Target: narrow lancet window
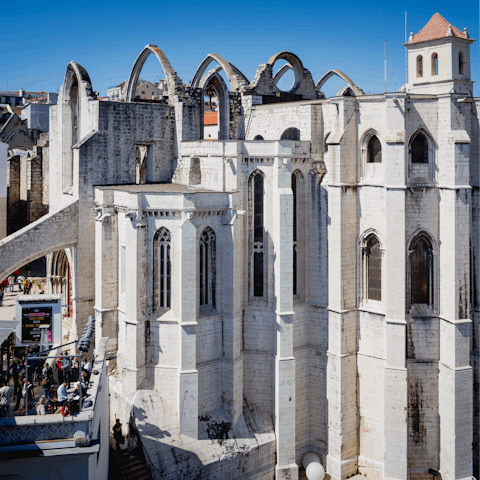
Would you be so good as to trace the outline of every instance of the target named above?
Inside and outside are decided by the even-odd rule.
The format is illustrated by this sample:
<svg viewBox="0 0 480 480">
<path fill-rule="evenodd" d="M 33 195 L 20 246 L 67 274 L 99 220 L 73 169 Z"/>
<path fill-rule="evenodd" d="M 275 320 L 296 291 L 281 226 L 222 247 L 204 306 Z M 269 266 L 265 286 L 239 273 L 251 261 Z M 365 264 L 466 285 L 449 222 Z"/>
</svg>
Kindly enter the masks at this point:
<svg viewBox="0 0 480 480">
<path fill-rule="evenodd" d="M 252 252 L 253 252 L 252 259 L 253 297 L 264 297 L 264 177 L 258 170 L 251 178 L 250 183 L 252 206 L 252 241 L 253 245 Z"/>
<path fill-rule="evenodd" d="M 372 235 L 367 239 L 366 252 L 367 260 L 366 264 L 367 268 L 367 298 L 371 300 L 381 301 L 381 255 L 380 244 L 376 236 Z"/>
<path fill-rule="evenodd" d="M 462 75 L 464 74 L 464 63 L 463 54 L 461 51 L 459 54 L 459 74 Z"/>
<path fill-rule="evenodd" d="M 165 228 L 163 227 L 156 232 L 154 239 L 154 264 L 155 262 L 154 279 L 155 303 L 156 308 L 171 308 L 171 276 L 172 272 L 171 267 L 171 233 Z"/>
<path fill-rule="evenodd" d="M 426 237 L 422 235 L 415 242 L 413 246 L 411 265 L 411 279 L 412 303 L 420 304 L 432 305 L 433 275 L 433 251 L 431 243 Z"/>
<path fill-rule="evenodd" d="M 200 273 L 199 277 L 200 285 L 200 306 L 207 305 L 215 306 L 215 282 L 216 278 L 215 253 L 215 233 L 211 228 L 207 227 L 203 232 L 200 239 L 200 247 L 199 251 L 200 261 Z"/>
<path fill-rule="evenodd" d="M 411 144 L 411 153 L 412 163 L 428 163 L 428 143 L 426 137 L 422 133 L 418 133 L 413 140 Z"/>
<path fill-rule="evenodd" d="M 382 151 L 381 144 L 377 136 L 373 135 L 368 143 L 367 154 L 367 163 L 382 163 Z"/>
<path fill-rule="evenodd" d="M 297 223 L 297 178 L 295 172 L 291 178 L 291 184 L 293 196 L 293 294 L 296 295 L 298 287 L 297 278 Z"/>
</svg>

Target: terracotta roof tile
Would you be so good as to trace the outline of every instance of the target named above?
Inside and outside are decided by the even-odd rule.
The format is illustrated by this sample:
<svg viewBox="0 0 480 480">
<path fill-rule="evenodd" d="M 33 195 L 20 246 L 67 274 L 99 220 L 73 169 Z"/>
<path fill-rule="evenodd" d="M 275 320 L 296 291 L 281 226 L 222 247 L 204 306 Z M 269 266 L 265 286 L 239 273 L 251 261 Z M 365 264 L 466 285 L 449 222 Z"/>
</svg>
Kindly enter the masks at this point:
<svg viewBox="0 0 480 480">
<path fill-rule="evenodd" d="M 211 111 L 205 111 L 204 114 L 204 125 L 217 125 L 218 121 L 218 116 L 217 112 Z"/>
<path fill-rule="evenodd" d="M 441 15 L 439 13 L 435 13 L 431 18 L 427 24 L 413 37 L 413 43 L 423 42 L 446 37 L 448 27 L 450 23 Z M 456 37 L 463 38 L 467 38 L 464 33 L 454 26 L 452 26 L 452 30 Z"/>
</svg>

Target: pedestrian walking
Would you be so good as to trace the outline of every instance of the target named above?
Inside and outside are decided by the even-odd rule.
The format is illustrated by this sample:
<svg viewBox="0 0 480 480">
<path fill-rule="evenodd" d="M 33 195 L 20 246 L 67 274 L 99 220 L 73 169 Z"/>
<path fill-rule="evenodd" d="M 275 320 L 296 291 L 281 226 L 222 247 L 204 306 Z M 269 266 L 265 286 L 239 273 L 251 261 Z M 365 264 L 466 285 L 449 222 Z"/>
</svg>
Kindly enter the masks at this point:
<svg viewBox="0 0 480 480">
<path fill-rule="evenodd" d="M 13 275 L 11 275 L 8 277 L 9 285 L 9 290 L 10 292 L 14 292 L 15 278 Z"/>
<path fill-rule="evenodd" d="M 2 381 L 2 386 L 0 389 L 0 418 L 4 418 L 7 416 L 10 405 L 10 398 L 11 388 L 7 383 L 6 381 Z"/>
<path fill-rule="evenodd" d="M 61 365 L 63 372 L 63 378 L 64 382 L 67 382 L 68 386 L 69 389 L 70 387 L 70 377 L 72 368 L 71 361 L 69 357 L 64 357 Z M 64 355 L 67 355 L 67 352 L 64 352 Z"/>
</svg>

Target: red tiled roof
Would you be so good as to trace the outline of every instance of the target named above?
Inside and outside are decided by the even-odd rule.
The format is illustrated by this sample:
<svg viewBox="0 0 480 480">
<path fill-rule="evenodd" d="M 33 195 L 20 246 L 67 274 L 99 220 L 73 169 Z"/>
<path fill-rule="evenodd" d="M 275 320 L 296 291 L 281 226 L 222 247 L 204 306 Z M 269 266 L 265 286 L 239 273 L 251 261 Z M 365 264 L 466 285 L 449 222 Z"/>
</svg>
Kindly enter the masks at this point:
<svg viewBox="0 0 480 480">
<path fill-rule="evenodd" d="M 218 113 L 214 111 L 205 111 L 204 114 L 204 125 L 217 125 L 218 123 Z"/>
<path fill-rule="evenodd" d="M 427 24 L 413 37 L 413 42 L 409 43 L 415 43 L 433 40 L 442 38 L 446 37 L 447 31 L 450 24 L 443 16 L 436 12 L 431 18 Z M 461 38 L 467 38 L 464 33 L 454 26 L 451 27 L 455 36 Z"/>
</svg>

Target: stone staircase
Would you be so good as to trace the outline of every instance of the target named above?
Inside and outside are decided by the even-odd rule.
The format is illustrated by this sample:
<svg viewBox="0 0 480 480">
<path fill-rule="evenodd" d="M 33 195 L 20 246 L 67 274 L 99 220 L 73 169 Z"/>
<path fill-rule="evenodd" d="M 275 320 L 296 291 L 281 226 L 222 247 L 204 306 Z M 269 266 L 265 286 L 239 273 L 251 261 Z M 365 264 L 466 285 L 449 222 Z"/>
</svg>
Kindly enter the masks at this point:
<svg viewBox="0 0 480 480">
<path fill-rule="evenodd" d="M 142 448 L 138 447 L 132 451 L 126 451 L 114 452 L 113 455 L 117 469 L 124 480 L 152 480 L 149 468 L 146 463 Z"/>
</svg>

